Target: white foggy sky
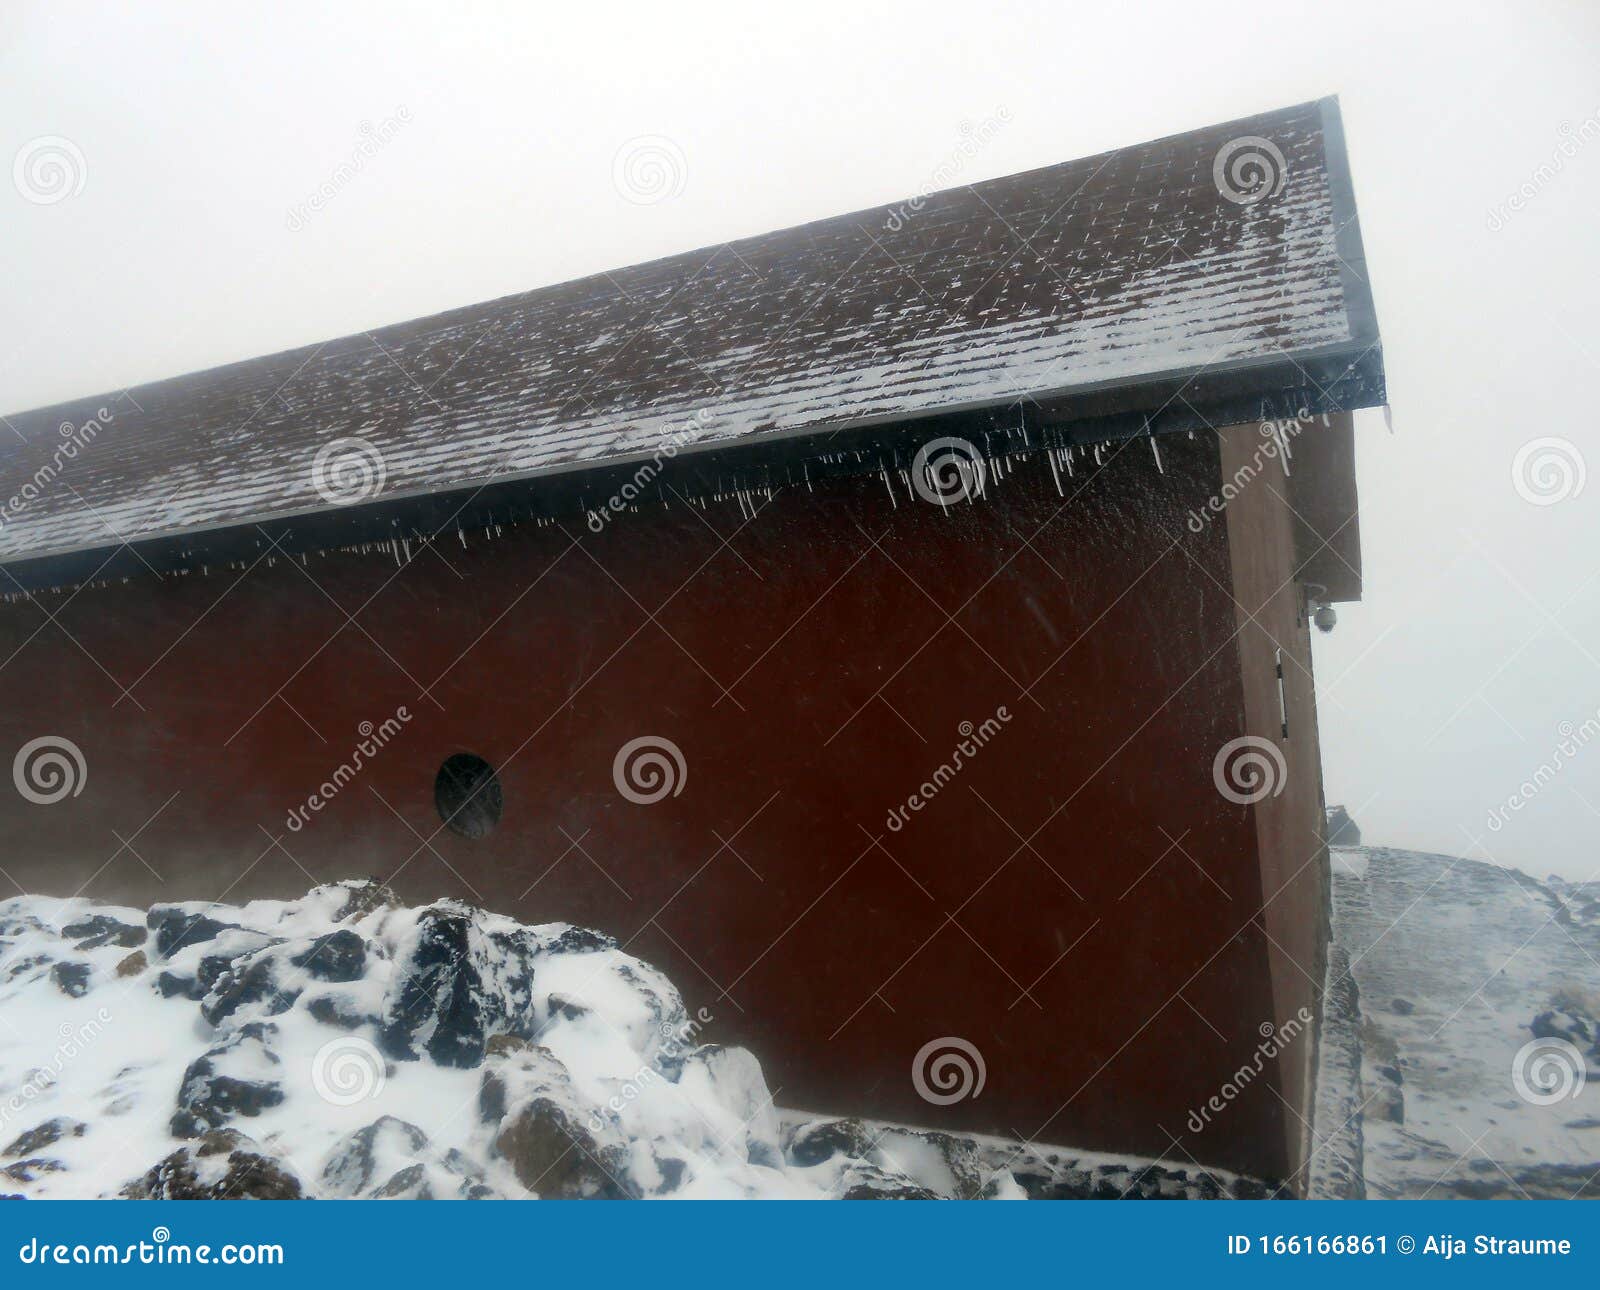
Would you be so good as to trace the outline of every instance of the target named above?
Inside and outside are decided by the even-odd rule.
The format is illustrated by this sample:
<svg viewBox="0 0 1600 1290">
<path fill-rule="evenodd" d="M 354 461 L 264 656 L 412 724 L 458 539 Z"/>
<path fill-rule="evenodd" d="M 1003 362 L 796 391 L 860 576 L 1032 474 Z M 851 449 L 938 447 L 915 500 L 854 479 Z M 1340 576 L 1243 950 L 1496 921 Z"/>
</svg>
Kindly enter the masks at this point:
<svg viewBox="0 0 1600 1290">
<path fill-rule="evenodd" d="M 1357 421 L 1366 602 L 1346 607 L 1316 655 L 1327 798 L 1349 804 L 1369 841 L 1443 851 L 1576 878 L 1600 877 L 1600 738 L 1585 747 L 1497 834 L 1485 821 L 1600 705 L 1600 477 L 1560 505 L 1532 506 L 1512 488 L 1512 456 L 1530 438 L 1562 436 L 1600 470 L 1594 392 L 1600 369 L 1595 303 L 1600 137 L 1592 137 L 1496 232 L 1487 217 L 1590 118 L 1600 129 L 1600 6 L 1582 2 L 1444 6 L 1385 3 L 602 6 L 473 4 L 94 4 L 9 0 L 0 13 L 0 411 L 12 411 L 240 359 L 914 194 L 961 148 L 963 126 L 1010 114 L 959 180 L 989 178 L 1331 93 L 1340 94 L 1385 351 L 1396 433 L 1372 412 Z M 612 159 L 622 142 L 645 133 L 672 138 L 688 160 L 682 195 L 658 205 L 631 205 L 612 186 Z M 22 201 L 8 181 L 12 156 L 41 134 L 70 138 L 87 162 L 83 192 L 51 206 Z M 306 227 L 291 232 L 285 216 L 356 151 L 361 127 L 405 107 L 412 119 Z"/>
</svg>

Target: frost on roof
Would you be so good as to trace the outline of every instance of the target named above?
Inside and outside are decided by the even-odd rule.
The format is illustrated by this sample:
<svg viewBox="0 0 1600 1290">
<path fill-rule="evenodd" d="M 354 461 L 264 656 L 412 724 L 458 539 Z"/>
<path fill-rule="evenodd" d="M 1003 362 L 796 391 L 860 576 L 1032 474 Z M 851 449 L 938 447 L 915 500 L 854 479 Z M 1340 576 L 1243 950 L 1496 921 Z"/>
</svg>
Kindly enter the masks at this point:
<svg viewBox="0 0 1600 1290">
<path fill-rule="evenodd" d="M 106 546 L 199 528 L 218 528 L 326 509 L 312 472 L 317 451 L 338 438 L 360 437 L 382 457 L 385 497 L 432 493 L 489 480 L 584 468 L 656 450 L 673 435 L 687 448 L 920 415 L 1198 369 L 1288 357 L 1373 341 L 1345 290 L 1352 271 L 1338 187 L 1343 152 L 1323 139 L 1326 105 L 1315 103 L 931 196 L 917 208 L 870 210 L 529 292 L 356 336 L 8 418 L 27 446 L 0 446 L 0 561 Z M 1282 189 L 1256 202 L 1229 200 L 1213 175 L 1219 149 L 1243 134 L 1265 138 L 1284 158 Z M 80 426 L 106 408 L 91 443 L 60 468 L 64 428 Z"/>
</svg>

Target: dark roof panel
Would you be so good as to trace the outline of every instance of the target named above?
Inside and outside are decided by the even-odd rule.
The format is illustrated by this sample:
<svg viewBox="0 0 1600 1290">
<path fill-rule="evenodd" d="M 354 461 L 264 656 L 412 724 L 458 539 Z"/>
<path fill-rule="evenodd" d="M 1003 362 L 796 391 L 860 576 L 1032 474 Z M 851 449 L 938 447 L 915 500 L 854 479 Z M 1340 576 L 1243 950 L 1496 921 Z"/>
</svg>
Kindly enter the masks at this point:
<svg viewBox="0 0 1600 1290">
<path fill-rule="evenodd" d="M 1376 353 L 1377 342 L 1335 103 L 1327 100 L 500 299 L 364 334 L 8 418 L 28 444 L 0 443 L 1 563 L 312 513 L 329 506 L 316 487 L 316 454 L 333 441 L 357 437 L 382 461 L 383 500 L 594 467 L 657 451 L 673 435 L 687 451 L 817 432 L 1144 383 L 1200 370 L 1257 372 L 1283 387 L 1282 361 Z M 59 464 L 62 424 L 80 425 L 101 405 L 113 416 L 67 464 Z M 1250 155 L 1268 157 L 1264 195 L 1245 201 L 1228 184 L 1260 178 Z"/>
</svg>

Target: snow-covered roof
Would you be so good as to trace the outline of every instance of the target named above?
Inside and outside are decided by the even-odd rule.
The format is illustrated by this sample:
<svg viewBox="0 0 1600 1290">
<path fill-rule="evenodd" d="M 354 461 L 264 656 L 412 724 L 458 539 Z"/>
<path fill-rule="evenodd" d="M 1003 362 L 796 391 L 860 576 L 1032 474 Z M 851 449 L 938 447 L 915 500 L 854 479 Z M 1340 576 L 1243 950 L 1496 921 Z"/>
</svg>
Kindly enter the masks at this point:
<svg viewBox="0 0 1600 1290">
<path fill-rule="evenodd" d="M 356 438 L 383 482 L 379 502 L 578 472 L 660 454 L 775 443 L 802 460 L 844 429 L 887 427 L 951 412 L 1033 406 L 1051 423 L 1104 412 L 1112 395 L 1169 383 L 1159 403 L 1204 410 L 1224 390 L 1234 401 L 1309 390 L 1325 409 L 1382 403 L 1382 369 L 1335 101 L 1326 100 L 548 287 L 355 336 L 9 417 L 15 431 L 0 442 L 0 564 L 325 513 L 329 445 Z M 83 440 L 63 463 L 64 443 Z"/>
</svg>

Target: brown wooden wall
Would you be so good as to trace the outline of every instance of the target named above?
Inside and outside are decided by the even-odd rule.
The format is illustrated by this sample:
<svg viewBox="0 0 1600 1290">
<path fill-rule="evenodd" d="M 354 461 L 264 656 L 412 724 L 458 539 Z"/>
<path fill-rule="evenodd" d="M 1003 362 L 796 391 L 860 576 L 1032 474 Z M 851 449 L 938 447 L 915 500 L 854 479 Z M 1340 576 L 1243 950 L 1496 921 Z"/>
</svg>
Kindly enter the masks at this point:
<svg viewBox="0 0 1600 1290">
<path fill-rule="evenodd" d="M 1325 841 L 1325 817 L 1309 624 L 1298 572 L 1313 571 L 1348 595 L 1359 594 L 1359 553 L 1349 545 L 1353 505 L 1338 518 L 1305 503 L 1319 494 L 1306 476 L 1287 473 L 1279 456 L 1264 457 L 1259 426 L 1231 426 L 1220 434 L 1224 478 L 1249 470 L 1254 478 L 1226 508 L 1247 733 L 1281 752 L 1285 774 L 1255 806 L 1258 851 L 1262 858 L 1262 900 L 1279 1026 L 1304 1012 L 1319 1019 L 1324 976 L 1330 879 Z M 1294 470 L 1321 470 L 1322 479 L 1344 482 L 1339 466 L 1349 463 L 1348 415 L 1324 423 L 1314 418 L 1295 438 Z M 1285 1100 L 1296 1109 L 1311 1105 L 1316 1031 L 1286 1039 L 1280 1073 Z M 1307 1109 L 1291 1125 L 1291 1174 L 1299 1179 L 1313 1145 Z"/>
<path fill-rule="evenodd" d="M 1285 1174 L 1295 1136 L 1269 1071 L 1196 1135 L 1185 1121 L 1256 1052 L 1263 1021 L 1282 1019 L 1283 973 L 1259 916 L 1264 880 L 1253 813 L 1215 791 L 1213 754 L 1246 727 L 1227 525 L 1186 523 L 1220 479 L 1215 440 L 1164 439 L 1160 472 L 1145 441 L 1113 449 L 1091 484 L 1079 473 L 1059 496 L 1044 456 L 1017 463 L 983 502 L 942 511 L 873 476 L 780 493 L 752 519 L 734 501 L 619 515 L 596 535 L 579 520 L 417 551 L 410 563 L 345 553 L 52 597 L 0 607 L 4 752 L 46 732 L 76 741 L 89 765 L 82 795 L 45 807 L 0 793 L 5 873 L 24 889 L 134 901 L 296 895 L 314 882 L 371 873 L 415 899 L 457 895 L 530 921 L 568 920 L 609 930 L 715 1015 L 712 1037 L 748 1044 L 762 1060 L 780 1104 Z M 506 807 L 497 831 L 473 841 L 440 829 L 432 798 L 436 768 L 458 750 L 498 765 Z M 976 1045 L 987 1071 L 981 1095 L 938 1107 L 918 1096 L 910 1068 L 923 1044 L 948 1035 Z M 681 792 L 649 806 L 626 801 L 613 782 L 614 754 L 642 734 L 671 739 L 688 766 Z M 412 717 L 368 766 L 298 833 L 285 819 L 353 752 L 362 722 L 380 723 L 404 705 Z M 1002 705 L 1011 718 L 901 831 L 885 820 Z"/>
</svg>

